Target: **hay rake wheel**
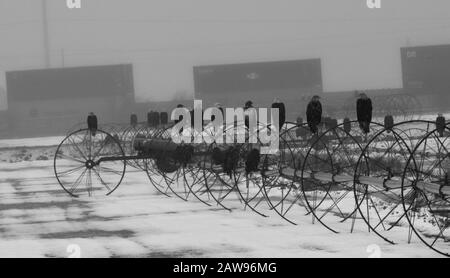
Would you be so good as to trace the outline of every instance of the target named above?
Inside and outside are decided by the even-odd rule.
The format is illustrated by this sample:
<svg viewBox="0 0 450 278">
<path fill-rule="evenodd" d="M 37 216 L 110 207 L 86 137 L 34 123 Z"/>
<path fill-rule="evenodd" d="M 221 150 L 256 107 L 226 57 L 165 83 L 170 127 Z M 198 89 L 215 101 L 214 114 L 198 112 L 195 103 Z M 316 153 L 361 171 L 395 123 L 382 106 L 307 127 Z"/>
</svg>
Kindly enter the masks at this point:
<svg viewBox="0 0 450 278">
<path fill-rule="evenodd" d="M 124 147 L 126 155 L 132 156 L 136 156 L 136 159 L 127 160 L 127 164 L 135 169 L 142 170 L 146 175 L 152 185 L 157 191 L 159 193 L 167 197 L 172 197 L 169 193 L 169 187 L 163 183 L 156 181 L 159 174 L 156 170 L 155 160 L 144 157 L 139 159 L 139 154 L 135 147 L 136 140 L 141 139 L 147 139 L 156 138 L 159 134 L 163 132 L 163 129 L 154 127 L 150 127 L 147 123 L 134 126 L 127 127 L 122 133 L 121 139 L 122 145 L 126 145 Z"/>
<path fill-rule="evenodd" d="M 188 169 L 186 172 L 186 182 L 189 186 L 192 196 L 199 200 L 204 204 L 208 206 L 212 206 L 212 199 L 210 194 L 205 184 L 205 179 L 209 178 L 209 176 L 213 174 L 210 173 L 206 175 L 200 167 L 193 167 L 188 164 Z"/>
<path fill-rule="evenodd" d="M 204 179 L 207 190 L 215 203 L 224 209 L 229 211 L 241 207 L 245 207 L 246 204 L 239 185 L 244 182 L 245 175 L 244 174 L 241 159 L 242 152 L 244 148 L 243 144 L 221 144 L 211 143 L 207 152 L 221 152 L 229 161 L 219 163 L 212 157 L 206 158 L 203 162 L 203 167 Z M 236 203 L 238 203 L 240 207 L 235 207 Z"/>
<path fill-rule="evenodd" d="M 202 164 L 205 178 L 204 179 L 207 190 L 214 201 L 221 207 L 230 211 L 235 208 L 232 204 L 239 203 L 244 209 L 248 209 L 264 217 L 266 217 L 261 208 L 262 204 L 266 204 L 264 193 L 261 187 L 261 177 L 259 174 L 259 166 L 251 171 L 247 171 L 246 165 L 247 157 L 252 151 L 259 151 L 259 142 L 255 144 L 249 143 L 226 143 L 231 135 L 226 132 L 234 128 L 233 137 L 240 132 L 244 132 L 248 137 L 248 129 L 239 123 L 237 126 L 224 126 L 223 131 L 224 135 L 223 142 L 217 143 L 217 141 L 210 144 L 205 151 L 213 155 L 205 158 Z M 259 126 L 258 129 L 267 128 L 271 128 Z"/>
<path fill-rule="evenodd" d="M 212 157 L 207 157 L 202 161 L 201 167 L 203 172 L 206 189 L 210 196 L 214 201 L 217 205 L 226 210 L 231 211 L 234 209 L 230 204 L 230 196 L 236 196 L 235 188 L 231 178 L 231 173 L 225 173 L 221 162 L 216 160 Z M 225 150 L 215 143 L 213 143 L 208 147 L 207 152 L 211 153 L 214 151 L 223 151 Z"/>
<path fill-rule="evenodd" d="M 404 168 L 413 148 L 415 147 L 415 138 L 423 136 L 429 132 L 432 123 L 418 120 L 403 122 L 395 125 L 391 128 L 384 128 L 369 141 L 362 151 L 355 168 L 355 174 L 353 186 L 355 201 L 357 204 L 359 214 L 367 225 L 369 232 L 373 232 L 386 241 L 390 243 L 395 243 L 390 237 L 390 231 L 396 227 L 405 225 L 405 213 L 401 204 L 402 200 L 401 193 L 401 182 Z M 408 192 L 407 196 L 412 193 Z"/>
<path fill-rule="evenodd" d="M 244 204 L 244 209 L 248 208 L 255 213 L 264 217 L 268 217 L 266 211 L 272 209 L 264 189 L 264 178 L 262 174 L 264 167 L 264 160 L 261 162 L 261 148 L 271 148 L 267 144 L 263 144 L 258 138 L 256 143 L 245 143 L 240 146 L 241 155 L 237 167 L 241 171 L 236 171 L 235 180 L 235 186 L 237 187 L 239 195 Z M 262 132 L 266 135 L 271 134 L 270 136 L 275 136 L 272 132 L 273 128 L 271 124 L 266 126 L 259 123 L 257 127 L 257 131 L 261 136 Z M 251 163 L 252 160 L 251 155 L 253 154 L 257 153 L 258 158 L 257 165 L 255 164 L 253 169 L 247 169 L 247 162 Z M 246 128 L 246 134 L 249 134 L 249 130 Z"/>
<path fill-rule="evenodd" d="M 440 137 L 437 130 L 432 130 L 417 143 L 408 160 L 403 174 L 401 192 L 403 209 L 410 228 L 408 242 L 412 241 L 414 235 L 428 247 L 438 253 L 450 257 L 450 188 L 448 180 L 450 167 L 450 142 L 448 137 Z M 411 188 L 412 194 L 408 194 L 407 188 Z M 445 131 L 449 132 L 449 126 L 447 126 Z"/>
<path fill-rule="evenodd" d="M 148 175 L 154 185 L 170 189 L 166 191 L 184 201 L 188 201 L 189 197 L 192 192 L 186 179 L 186 171 L 185 164 L 171 157 L 165 152 L 163 151 L 158 154 L 157 158 L 152 161 L 154 167 L 152 172 L 153 176 Z M 166 128 L 154 133 L 153 133 L 150 140 L 160 139 L 165 140 L 166 144 L 171 144 L 171 139 L 170 128 Z M 151 169 L 150 167 L 146 167 L 146 169 Z"/>
<path fill-rule="evenodd" d="M 305 213 L 305 207 L 301 192 L 299 180 L 299 168 L 303 161 L 306 150 L 311 141 L 310 131 L 306 124 L 298 124 L 288 123 L 289 127 L 280 135 L 280 150 L 279 154 L 275 156 L 271 155 L 265 155 L 263 159 L 263 164 L 261 173 L 264 193 L 271 210 L 275 211 L 283 219 L 292 224 L 297 225 L 296 219 L 299 213 L 297 209 L 301 210 L 301 214 Z"/>
<path fill-rule="evenodd" d="M 136 151 L 134 147 L 134 140 L 142 129 L 144 127 L 136 126 L 128 126 L 130 127 L 126 127 L 123 131 L 119 133 L 119 137 L 120 141 L 125 153 L 128 155 L 137 155 Z M 128 163 L 128 165 L 134 168 L 141 169 L 142 171 L 142 164 L 139 164 L 139 160 L 130 160 L 126 162 Z"/>
<path fill-rule="evenodd" d="M 261 177 L 259 173 L 253 172 L 246 172 L 245 167 L 246 156 L 253 148 L 252 144 L 242 144 L 239 148 L 240 154 L 240 158 L 238 162 L 237 169 L 232 174 L 234 185 L 242 202 L 244 209 L 249 209 L 255 213 L 263 217 L 267 217 L 263 207 L 267 204 L 265 196 L 263 191 L 261 181 L 262 183 Z"/>
<path fill-rule="evenodd" d="M 146 124 L 134 129 L 134 134 L 127 143 L 130 155 L 139 155 L 135 148 L 136 140 L 149 139 L 155 138 L 159 136 L 164 130 L 160 128 L 151 127 Z M 140 169 L 144 171 L 148 174 L 149 167 L 147 159 L 138 159 L 130 161 L 130 165 L 135 168 Z"/>
<path fill-rule="evenodd" d="M 276 155 L 258 155 L 258 164 L 251 169 L 246 169 L 252 152 L 260 150 L 262 143 L 191 143 L 175 144 L 170 137 L 171 127 L 150 127 L 146 125 L 127 126 L 116 124 L 101 125 L 95 136 L 87 129 L 79 129 L 70 132 L 57 148 L 54 160 L 54 169 L 57 181 L 70 196 L 95 195 L 100 192 L 109 195 L 117 189 L 124 177 L 126 165 L 144 171 L 157 191 L 166 196 L 198 201 L 208 206 L 215 205 L 230 211 L 238 207 L 246 209 L 266 218 L 270 213 L 276 214 L 289 223 L 296 224 L 306 215 L 333 232 L 352 231 L 372 232 L 388 242 L 394 243 L 389 232 L 394 229 L 406 231 L 409 241 L 418 237 L 426 246 L 443 255 L 449 256 L 450 194 L 449 179 L 450 159 L 448 139 L 449 129 L 441 138 L 435 128 L 437 123 L 426 121 L 412 120 L 398 123 L 388 129 L 380 124 L 372 123 L 370 135 L 362 134 L 356 122 L 351 122 L 350 130 L 343 124 L 322 128 L 318 135 L 311 136 L 306 124 L 286 123 L 286 129 L 280 134 L 280 148 Z M 229 160 L 217 162 L 217 150 Z"/>
<path fill-rule="evenodd" d="M 151 184 L 156 189 L 158 193 L 163 195 L 166 197 L 173 197 L 170 193 L 170 188 L 163 183 L 159 174 L 156 170 L 157 167 L 154 160 L 152 159 L 142 159 L 141 164 L 143 164 L 142 168 Z"/>
<path fill-rule="evenodd" d="M 434 125 L 432 122 L 417 120 L 412 120 L 396 124 L 391 128 L 385 128 L 373 137 L 366 145 L 359 158 L 355 169 L 354 190 L 355 201 L 358 205 L 359 214 L 368 226 L 370 232 L 373 232 L 386 241 L 390 243 L 395 243 L 390 237 L 392 229 L 406 226 L 405 212 L 402 206 L 401 184 L 404 170 L 408 159 L 417 142 L 417 138 L 421 138 L 427 134 Z M 412 194 L 411 187 L 405 187 L 404 189 L 407 199 Z"/>
<path fill-rule="evenodd" d="M 173 189 L 164 181 L 164 177 L 158 169 L 157 161 L 153 158 L 144 157 L 135 161 L 134 166 L 141 169 L 146 173 L 147 177 L 152 185 L 158 192 L 166 197 L 172 197 L 171 190 Z M 132 141 L 133 147 L 136 144 L 136 140 L 147 140 L 158 139 L 164 133 L 164 129 L 157 129 L 151 128 L 146 125 L 138 130 L 135 136 Z M 134 149 L 134 153 L 137 153 L 139 157 L 139 155 L 135 149 L 135 146 Z"/>
<path fill-rule="evenodd" d="M 353 178 L 358 154 L 363 150 L 363 146 L 367 141 L 368 135 L 362 133 L 358 126 L 358 122 L 352 121 L 350 131 L 343 129 L 343 123 L 329 129 L 320 135 L 313 143 L 306 154 L 301 170 L 301 180 L 303 196 L 308 209 L 311 212 L 313 224 L 317 221 L 332 232 L 336 233 L 345 231 L 352 232 L 355 228 L 357 217 L 357 205 L 353 196 Z M 382 126 L 376 123 L 372 123 L 370 129 L 371 129 L 370 136 L 376 133 Z"/>
<path fill-rule="evenodd" d="M 204 182 L 204 176 L 202 172 L 193 161 L 185 161 L 174 158 L 164 152 L 159 154 L 156 159 L 146 160 L 147 165 L 146 170 L 149 178 L 154 186 L 164 190 L 164 195 L 173 195 L 184 201 L 194 199 L 210 207 L 210 197 Z M 163 140 L 168 144 L 172 144 L 171 133 L 171 127 L 161 129 L 157 132 L 153 133 L 150 140 L 158 139 Z M 192 153 L 200 151 L 205 148 L 204 144 L 197 145 L 185 144 L 181 144 L 180 147 L 187 147 Z M 186 130 L 182 132 L 190 136 L 200 135 L 191 130 Z M 202 156 L 194 158 L 196 160 L 202 160 Z"/>
<path fill-rule="evenodd" d="M 94 135 L 89 129 L 81 129 L 70 134 L 62 141 L 55 152 L 54 163 L 54 170 L 57 181 L 66 192 L 73 197 L 79 197 L 79 194 L 87 192 L 89 196 L 98 191 L 105 191 L 107 196 L 112 194 L 120 184 L 125 174 L 126 164 L 124 161 L 102 161 L 102 159 L 111 156 L 122 157 L 125 155 L 119 141 L 112 135 L 98 129 Z M 80 188 L 82 183 L 86 183 L 84 187 Z"/>
</svg>

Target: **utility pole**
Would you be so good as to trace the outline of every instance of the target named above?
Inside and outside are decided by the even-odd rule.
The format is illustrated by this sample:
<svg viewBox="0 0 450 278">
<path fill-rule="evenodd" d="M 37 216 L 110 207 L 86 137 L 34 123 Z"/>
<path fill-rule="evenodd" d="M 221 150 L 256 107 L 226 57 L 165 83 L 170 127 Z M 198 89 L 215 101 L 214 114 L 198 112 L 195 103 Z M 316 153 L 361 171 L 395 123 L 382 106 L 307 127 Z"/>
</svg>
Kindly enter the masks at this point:
<svg viewBox="0 0 450 278">
<path fill-rule="evenodd" d="M 50 66 L 50 59 L 49 40 L 48 24 L 47 11 L 47 0 L 42 0 L 42 9 L 43 37 L 43 43 L 44 53 L 45 65 L 48 69 Z"/>
</svg>

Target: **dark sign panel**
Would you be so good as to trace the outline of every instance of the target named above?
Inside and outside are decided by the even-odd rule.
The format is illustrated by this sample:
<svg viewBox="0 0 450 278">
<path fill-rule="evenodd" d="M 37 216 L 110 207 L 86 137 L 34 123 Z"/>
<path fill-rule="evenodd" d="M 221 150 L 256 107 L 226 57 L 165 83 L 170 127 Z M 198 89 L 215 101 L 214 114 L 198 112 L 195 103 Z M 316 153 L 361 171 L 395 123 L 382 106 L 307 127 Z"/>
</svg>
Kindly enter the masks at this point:
<svg viewBox="0 0 450 278">
<path fill-rule="evenodd" d="M 6 72 L 8 102 L 21 101 L 47 100 L 54 99 L 71 99 L 93 97 L 123 96 L 127 95 L 134 94 L 133 77 L 132 65 L 129 64 L 125 65 L 115 65 L 83 67 L 47 69 Z"/>
<path fill-rule="evenodd" d="M 278 91 L 295 89 L 302 90 L 307 90 L 322 91 L 322 85 L 321 64 L 320 59 L 311 59 L 309 60 L 303 60 L 255 63 L 222 65 L 202 66 L 194 67 L 194 76 L 196 96 L 202 96 L 214 94 L 228 94 L 230 97 L 233 93 L 238 94 L 242 92 L 252 92 L 272 90 Z"/>
<path fill-rule="evenodd" d="M 447 96 L 450 92 L 450 45 L 439 45 L 435 46 L 426 46 L 401 48 L 401 55 L 403 79 L 403 85 L 406 92 L 414 94 L 426 94 L 443 95 Z"/>
</svg>

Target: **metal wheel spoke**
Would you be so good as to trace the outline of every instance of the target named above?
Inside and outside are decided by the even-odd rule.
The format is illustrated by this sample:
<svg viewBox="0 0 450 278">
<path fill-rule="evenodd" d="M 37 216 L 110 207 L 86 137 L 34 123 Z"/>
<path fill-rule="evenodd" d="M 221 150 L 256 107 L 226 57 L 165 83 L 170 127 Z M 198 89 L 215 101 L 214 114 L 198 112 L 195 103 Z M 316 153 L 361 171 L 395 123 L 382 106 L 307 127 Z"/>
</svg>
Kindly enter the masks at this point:
<svg viewBox="0 0 450 278">
<path fill-rule="evenodd" d="M 70 190 L 69 190 L 71 194 L 75 194 L 74 193 L 78 186 L 81 182 L 82 179 L 87 171 L 87 169 L 85 169 L 82 173 L 73 184 L 73 185 Z"/>
<path fill-rule="evenodd" d="M 95 174 L 97 177 L 97 178 L 108 191 L 111 191 L 111 189 L 101 177 L 100 175 L 94 167 L 93 170 Z"/>
<path fill-rule="evenodd" d="M 79 159 L 66 155 L 62 153 L 59 153 L 55 154 L 59 157 L 66 158 L 66 159 L 71 160 L 75 162 L 82 163 L 84 165 L 85 162 Z"/>
</svg>

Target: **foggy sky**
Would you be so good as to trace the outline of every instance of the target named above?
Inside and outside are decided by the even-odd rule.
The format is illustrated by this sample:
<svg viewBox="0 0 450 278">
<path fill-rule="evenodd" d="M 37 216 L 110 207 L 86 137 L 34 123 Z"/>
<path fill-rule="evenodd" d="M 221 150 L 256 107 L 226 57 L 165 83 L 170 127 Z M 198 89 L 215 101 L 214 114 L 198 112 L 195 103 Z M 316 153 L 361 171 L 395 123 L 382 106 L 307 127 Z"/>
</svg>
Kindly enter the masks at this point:
<svg viewBox="0 0 450 278">
<path fill-rule="evenodd" d="M 401 87 L 400 47 L 406 46 L 450 43 L 450 0 L 382 0 L 382 8 L 375 10 L 367 9 L 365 0 L 127 0 L 82 0 L 82 9 L 68 10 L 64 0 L 47 0 L 51 58 L 51 67 L 123 63 L 133 63 L 137 100 L 170 100 L 177 91 L 193 91 L 192 66 L 199 65 L 311 58 L 322 58 L 324 91 Z M 41 68 L 45 66 L 43 42 L 41 0 L 0 0 L 0 93 L 5 88 L 4 71 Z M 0 110 L 5 108 L 5 99 L 3 95 L 0 99 Z"/>
</svg>

